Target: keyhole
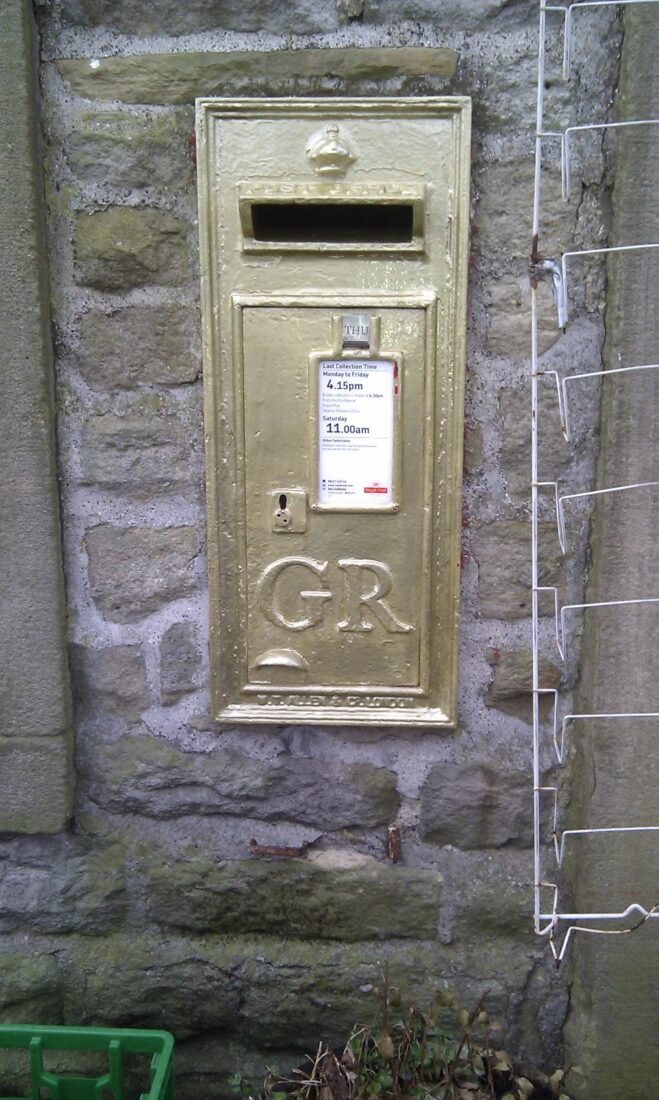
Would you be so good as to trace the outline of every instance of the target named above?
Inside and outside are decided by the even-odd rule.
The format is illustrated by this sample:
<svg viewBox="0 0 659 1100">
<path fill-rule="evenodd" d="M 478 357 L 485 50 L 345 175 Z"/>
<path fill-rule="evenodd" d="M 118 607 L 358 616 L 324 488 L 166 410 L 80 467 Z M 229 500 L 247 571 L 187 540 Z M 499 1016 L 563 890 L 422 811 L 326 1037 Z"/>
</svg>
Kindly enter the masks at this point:
<svg viewBox="0 0 659 1100">
<path fill-rule="evenodd" d="M 281 493 L 279 497 L 279 506 L 282 511 L 286 509 L 287 505 L 287 498 L 286 494 Z"/>
</svg>

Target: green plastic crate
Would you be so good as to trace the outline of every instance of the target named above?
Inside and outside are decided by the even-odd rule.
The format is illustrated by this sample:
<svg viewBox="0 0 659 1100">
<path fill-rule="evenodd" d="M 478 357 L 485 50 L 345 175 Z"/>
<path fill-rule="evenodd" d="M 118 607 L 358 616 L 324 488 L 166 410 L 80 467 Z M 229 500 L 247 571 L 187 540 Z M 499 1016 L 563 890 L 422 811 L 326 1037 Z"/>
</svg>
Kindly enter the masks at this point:
<svg viewBox="0 0 659 1100">
<path fill-rule="evenodd" d="M 125 1100 L 123 1063 L 125 1054 L 151 1055 L 150 1068 L 150 1088 L 141 1093 L 140 1100 L 174 1100 L 173 1085 L 173 1037 L 169 1032 L 110 1028 L 80 1028 L 52 1026 L 0 1025 L 0 1065 L 3 1050 L 27 1050 L 31 1084 L 30 1100 Z M 44 1055 L 46 1051 L 98 1052 L 107 1054 L 108 1070 L 98 1078 L 72 1076 L 56 1073 L 44 1069 Z M 16 1098 L 0 1098 L 0 1100 L 16 1100 Z"/>
</svg>

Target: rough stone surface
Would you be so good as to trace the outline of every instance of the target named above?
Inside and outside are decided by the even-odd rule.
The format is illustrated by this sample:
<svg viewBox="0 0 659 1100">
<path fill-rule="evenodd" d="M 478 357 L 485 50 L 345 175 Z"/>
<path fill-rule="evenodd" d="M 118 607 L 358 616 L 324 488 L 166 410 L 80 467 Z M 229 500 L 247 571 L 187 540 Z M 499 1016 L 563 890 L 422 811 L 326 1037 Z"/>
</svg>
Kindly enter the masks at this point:
<svg viewBox="0 0 659 1100">
<path fill-rule="evenodd" d="M 473 553 L 478 563 L 480 610 L 483 618 L 518 619 L 531 616 L 530 567 L 531 545 L 530 521 L 510 520 L 498 520 L 480 528 L 476 533 L 473 544 Z M 563 559 L 555 523 L 539 523 L 539 541 L 540 585 L 560 587 L 563 573 Z M 541 593 L 539 598 L 540 614 L 554 615 L 554 601 L 551 593 Z"/>
<path fill-rule="evenodd" d="M 504 277 L 485 284 L 485 304 L 488 320 L 486 346 L 489 353 L 494 356 L 528 359 L 531 347 L 531 321 L 530 282 L 528 274 L 517 278 Z M 549 282 L 543 280 L 538 287 L 538 347 L 540 355 L 556 343 L 560 336 L 556 308 Z"/>
<path fill-rule="evenodd" d="M 186 1040 L 178 1041 L 176 1047 L 176 1100 L 197 1100 L 201 1095 L 207 1100 L 225 1100 L 231 1094 L 233 1081 L 235 1086 L 236 1067 L 240 1067 L 241 1080 L 252 1085 L 262 1084 L 264 1077 L 264 1066 L 271 1066 L 279 1073 L 287 1075 L 294 1068 L 300 1065 L 300 1051 L 280 1048 L 275 1051 L 256 1048 L 248 1045 L 233 1037 L 209 1042 L 202 1037 L 194 1036 Z"/>
<path fill-rule="evenodd" d="M 339 15 L 349 20 L 358 19 L 363 15 L 364 9 L 364 0 L 335 0 L 336 5 L 336 9 Z"/>
<path fill-rule="evenodd" d="M 2 832 L 55 834 L 66 827 L 71 814 L 73 780 L 70 737 L 65 734 L 61 736 L 0 738 L 0 806 L 2 810 L 1 826 Z"/>
<path fill-rule="evenodd" d="M 246 1044 L 266 1043 L 271 1048 L 295 1049 L 303 1053 L 313 1050 L 321 1034 L 330 1046 L 344 1042 L 356 1020 L 375 1023 L 380 1009 L 373 991 L 380 986 L 383 965 L 387 965 L 390 982 L 400 989 L 403 1003 L 429 1004 L 448 968 L 462 970 L 469 955 L 452 956 L 432 941 L 391 941 L 387 943 L 331 944 L 251 936 L 187 938 L 170 934 L 155 941 L 153 935 L 118 934 L 100 939 L 69 937 L 63 948 L 63 964 L 68 975 L 63 1012 L 84 1025 L 99 1021 L 138 1027 L 170 1027 L 178 1040 L 205 1032 L 221 1032 L 224 1039 L 234 1036 Z M 527 953 L 503 940 L 479 947 L 481 987 L 490 989 L 489 1009 L 505 1022 L 510 1012 L 502 976 L 513 983 L 528 981 L 531 966 Z"/>
<path fill-rule="evenodd" d="M 66 155 L 71 172 L 81 180 L 95 182 L 100 179 L 113 186 L 142 189 L 155 186 L 185 188 L 191 181 L 193 168 L 189 145 L 189 135 L 195 120 L 187 115 L 147 119 L 123 112 L 83 113 L 80 126 L 67 138 Z"/>
<path fill-rule="evenodd" d="M 91 213 L 84 212 L 78 213 L 75 244 L 77 278 L 79 282 L 101 290 L 124 290 L 152 283 L 167 286 L 177 286 L 188 276 L 188 257 L 185 238 L 187 228 L 180 220 L 167 211 L 144 208 L 115 206 Z"/>
<path fill-rule="evenodd" d="M 530 257 L 529 216 L 521 216 L 521 211 L 527 211 L 533 195 L 533 159 L 526 150 L 523 156 L 476 166 L 474 181 L 479 193 L 472 244 L 479 255 L 487 256 L 494 274 L 526 274 Z M 549 256 L 558 255 L 570 246 L 570 223 L 566 221 L 561 197 L 560 178 L 550 175 L 543 180 L 544 192 L 543 209 L 545 213 L 543 233 L 543 248 Z"/>
<path fill-rule="evenodd" d="M 96 713 L 117 715 L 133 721 L 149 707 L 150 699 L 146 681 L 146 673 L 144 659 L 140 646 L 128 645 L 94 649 L 80 645 L 73 645 L 70 650 L 73 679 L 74 694 L 77 704 Z"/>
<path fill-rule="evenodd" d="M 45 852 L 30 850 L 12 856 L 12 852 L 4 852 L 0 874 L 0 929 L 2 933 L 24 931 L 29 928 L 44 932 L 67 933 L 77 931 L 91 935 L 103 935 L 112 930 L 125 916 L 126 898 L 121 854 L 110 849 L 86 854 L 77 854 L 61 846 L 57 849 L 48 848 Z"/>
<path fill-rule="evenodd" d="M 62 1022 L 61 1003 L 61 978 L 57 962 L 53 956 L 35 952 L 23 944 L 3 944 L 0 954 L 0 1023 L 29 1023 L 58 1024 Z"/>
<path fill-rule="evenodd" d="M 529 796 L 529 780 L 528 771 L 508 766 L 498 768 L 495 762 L 486 759 L 465 764 L 442 763 L 431 769 L 421 793 L 421 832 L 425 838 L 437 843 L 464 849 L 480 849 L 510 845 L 525 847 L 532 846 L 533 832 L 532 800 Z"/>
<path fill-rule="evenodd" d="M 175 0 L 162 0 L 156 5 L 145 0 L 98 0 L 91 6 L 83 0 L 64 0 L 63 15 L 66 22 L 85 25 L 100 26 L 128 35 L 150 35 L 154 34 L 177 35 L 213 30 L 232 31 L 262 31 L 266 29 L 273 34 L 288 34 L 293 26 L 296 34 L 311 34 L 332 31 L 339 25 L 335 0 L 255 0 L 247 6 L 239 0 L 187 0 L 184 5 Z"/>
<path fill-rule="evenodd" d="M 374 826 L 394 821 L 399 803 L 394 773 L 368 764 L 343 765 L 279 755 L 273 760 L 253 759 L 237 752 L 219 749 L 211 753 L 184 752 L 163 739 L 135 735 L 87 749 L 80 763 L 92 800 L 113 812 L 131 812 L 164 819 L 192 814 L 219 814 L 238 815 L 264 820 L 293 820 L 322 829 L 335 830 L 355 825 Z"/>
<path fill-rule="evenodd" d="M 212 1029 L 231 1029 L 235 1024 L 240 1006 L 240 984 L 232 971 L 240 959 L 236 959 L 230 944 L 213 944 L 170 939 L 156 948 L 153 936 L 146 935 L 142 937 L 106 936 L 95 942 L 89 940 L 76 946 L 73 971 L 66 989 L 65 1012 L 76 1014 L 81 1021 L 90 1022 L 102 1018 L 112 1025 L 135 1027 L 166 1027 L 182 1037 Z"/>
<path fill-rule="evenodd" d="M 161 701 L 166 705 L 175 703 L 185 694 L 196 689 L 196 674 L 200 666 L 201 660 L 194 627 L 188 623 L 174 623 L 164 634 L 160 643 L 160 669 Z"/>
<path fill-rule="evenodd" d="M 480 471 L 482 467 L 483 459 L 483 429 L 481 425 L 476 425 L 465 430 L 464 456 L 464 470 L 465 476 L 470 476 Z"/>
<path fill-rule="evenodd" d="M 466 31 L 473 31 L 486 25 L 507 8 L 506 0 L 448 0 L 439 4 L 434 0 L 364 0 L 364 20 L 370 23 L 398 23 L 404 20 L 431 21 L 441 29 L 447 29 L 459 24 Z M 531 4 L 526 0 L 522 0 L 526 7 L 531 9 Z M 516 14 L 519 19 L 519 9 L 522 5 L 518 4 Z"/>
<path fill-rule="evenodd" d="M 496 144 L 496 155 L 478 157 L 478 163 L 485 169 L 488 163 L 509 162 L 520 153 L 532 160 L 532 136 L 528 126 L 528 118 L 533 116 L 536 106 L 537 58 L 537 25 L 531 29 L 529 22 L 520 20 L 521 12 L 517 6 L 507 12 L 514 24 L 508 33 L 498 33 L 493 26 L 491 34 L 473 36 L 473 51 L 467 47 L 469 58 L 464 57 L 465 42 L 461 50 L 461 68 L 468 71 L 469 77 L 464 89 L 473 99 L 476 135 L 493 135 L 496 139 L 506 135 L 506 141 Z M 572 90 L 557 82 L 552 89 L 552 107 L 569 111 Z M 537 13 L 530 14 L 530 23 L 537 22 Z M 497 19 L 497 24 L 506 16 L 503 12 Z M 523 218 L 529 218 L 527 207 Z M 531 243 L 529 238 L 527 245 L 529 252 Z"/>
<path fill-rule="evenodd" d="M 265 87 L 274 94 L 290 86 L 294 81 L 305 80 L 313 84 L 348 79 L 353 87 L 360 82 L 412 78 L 417 82 L 444 82 L 454 74 L 457 64 L 457 55 L 452 49 L 408 47 L 375 49 L 346 47 L 342 49 L 312 49 L 217 53 L 186 53 L 102 58 L 96 68 L 91 68 L 88 60 L 63 60 L 56 64 L 62 76 L 78 94 L 93 99 L 116 99 L 129 103 L 158 104 L 190 104 L 198 97 L 226 94 L 228 88 L 244 93 L 251 88 Z"/>
<path fill-rule="evenodd" d="M 157 610 L 169 601 L 189 594 L 195 590 L 198 584 L 192 565 L 200 549 L 199 533 L 190 527 L 168 528 L 121 528 L 108 525 L 101 525 L 88 530 L 86 537 L 92 594 L 101 612 L 110 620 L 122 623 L 134 622 Z"/>
<path fill-rule="evenodd" d="M 468 942 L 472 936 L 505 936 L 515 940 L 526 939 L 531 929 L 532 916 L 529 909 L 528 852 L 523 848 L 508 845 L 495 853 L 490 850 L 472 853 L 466 868 L 461 855 L 459 865 L 456 859 L 453 871 L 460 880 L 451 883 L 450 895 L 456 908 L 453 930 L 455 942 Z M 529 817 L 523 823 L 524 832 L 528 835 Z M 528 802 L 528 782 L 525 794 L 518 792 Z M 519 815 L 519 802 L 515 808 Z"/>
<path fill-rule="evenodd" d="M 118 416 L 110 412 L 89 417 L 82 427 L 82 482 L 106 489 L 114 489 L 131 496 L 149 499 L 155 494 L 190 491 L 192 476 L 192 441 L 190 431 L 176 414 L 158 398 L 146 396 L 135 402 Z"/>
<path fill-rule="evenodd" d="M 2 391 L 0 409 L 0 717 L 2 769 L 0 773 L 0 830 L 43 831 L 62 827 L 70 812 L 71 785 L 66 778 L 66 741 L 71 723 L 70 689 L 66 659 L 65 613 L 55 456 L 52 356 L 43 219 L 43 178 L 39 156 L 36 81 L 32 68 L 36 47 L 32 34 L 31 6 L 15 0 L 0 5 L 0 240 L 3 244 L 0 271 L 0 330 L 2 334 Z M 20 770 L 36 762 L 36 801 L 25 802 L 26 780 Z M 39 751 L 34 739 L 42 736 L 47 744 Z M 18 742 L 13 747 L 4 739 L 12 737 Z"/>
<path fill-rule="evenodd" d="M 372 857 L 355 855 L 347 861 L 343 853 L 327 851 L 311 860 L 241 861 L 219 864 L 193 853 L 185 860 L 173 861 L 150 853 L 142 862 L 147 886 L 147 915 L 160 926 L 218 933 L 241 932 L 350 942 L 394 938 L 435 939 L 439 914 L 441 879 L 436 872 L 419 871 L 377 861 Z"/>
<path fill-rule="evenodd" d="M 156 307 L 130 306 L 107 313 L 95 309 L 82 316 L 76 365 L 86 382 L 95 389 L 111 391 L 149 385 L 175 385 L 194 382 L 199 372 L 200 357 L 198 316 L 188 307 L 162 304 Z"/>
<path fill-rule="evenodd" d="M 513 651 L 496 651 L 489 654 L 490 663 L 494 666 L 494 678 L 484 698 L 485 704 L 528 719 L 531 705 L 532 683 L 532 654 L 530 650 L 515 650 Z M 549 689 L 557 689 L 561 681 L 561 670 L 546 658 L 541 656 L 539 660 L 539 687 Z"/>
<path fill-rule="evenodd" d="M 227 1058 L 234 1056 L 232 1074 L 256 1066 L 260 1077 L 265 1065 L 297 1052 L 296 1062 L 315 1047 L 316 1036 L 325 1035 L 330 1046 L 343 1044 L 356 1020 L 376 1024 L 382 1008 L 374 993 L 381 985 L 384 965 L 405 1006 L 413 1003 L 427 1007 L 450 970 L 461 997 L 463 992 L 462 971 L 470 965 L 468 952 L 447 949 L 426 941 L 363 942 L 355 945 L 311 943 L 271 937 L 177 936 L 145 932 L 94 937 L 67 936 L 43 938 L 41 945 L 50 955 L 33 957 L 20 945 L 12 944 L 13 953 L 0 958 L 0 976 L 23 1021 L 32 1007 L 37 1022 L 49 1011 L 53 1022 L 170 1028 L 176 1036 L 179 1069 L 194 1063 L 197 1091 L 191 1092 L 187 1070 L 177 1082 L 177 1095 L 217 1097 L 218 1075 L 228 1076 Z M 506 1023 L 512 1010 L 503 974 L 518 986 L 530 981 L 532 969 L 528 948 L 499 939 L 484 950 L 481 990 L 489 989 L 488 1008 Z M 529 1002 L 529 1011 L 537 1011 L 538 1000 Z"/>
<path fill-rule="evenodd" d="M 578 387 L 571 390 L 570 405 L 571 444 L 567 443 L 564 437 L 555 396 L 545 390 L 542 408 L 542 421 L 539 427 L 539 444 L 538 455 L 540 479 L 567 482 L 579 460 L 580 453 L 591 453 L 597 430 L 596 421 L 592 414 L 592 403 L 597 401 L 598 394 L 597 387 L 593 387 L 586 393 L 579 394 Z M 498 401 L 501 426 L 501 464 L 511 496 L 516 500 L 529 498 L 531 477 L 529 460 L 531 434 L 529 417 L 520 415 L 520 409 L 530 408 L 530 388 L 526 383 L 522 389 L 506 388 L 500 391 Z"/>
</svg>

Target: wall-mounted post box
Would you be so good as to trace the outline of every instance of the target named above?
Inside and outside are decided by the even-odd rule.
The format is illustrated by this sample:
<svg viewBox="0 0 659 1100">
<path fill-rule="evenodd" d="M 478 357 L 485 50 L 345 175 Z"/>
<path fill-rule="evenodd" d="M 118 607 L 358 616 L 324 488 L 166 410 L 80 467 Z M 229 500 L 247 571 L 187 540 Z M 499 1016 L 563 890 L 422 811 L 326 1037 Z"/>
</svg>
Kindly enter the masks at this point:
<svg viewBox="0 0 659 1100">
<path fill-rule="evenodd" d="M 198 104 L 199 183 L 207 456 L 213 712 L 218 721 L 399 725 L 454 724 L 455 716 L 460 539 L 464 347 L 467 256 L 470 100 L 434 97 L 405 99 L 202 100 Z"/>
</svg>

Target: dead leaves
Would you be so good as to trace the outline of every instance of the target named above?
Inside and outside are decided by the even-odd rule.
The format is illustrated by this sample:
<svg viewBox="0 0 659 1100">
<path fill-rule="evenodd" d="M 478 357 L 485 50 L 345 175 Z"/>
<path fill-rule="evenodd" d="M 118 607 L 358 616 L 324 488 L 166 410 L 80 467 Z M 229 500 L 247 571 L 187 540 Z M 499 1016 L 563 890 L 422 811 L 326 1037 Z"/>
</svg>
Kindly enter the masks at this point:
<svg viewBox="0 0 659 1100">
<path fill-rule="evenodd" d="M 353 1030 L 343 1051 L 334 1051 L 320 1043 L 314 1058 L 309 1059 L 312 1068 L 294 1070 L 292 1078 L 275 1080 L 270 1076 L 260 1100 L 570 1100 L 564 1090 L 565 1072 L 557 1069 L 551 1076 L 539 1073 L 521 1074 L 516 1062 L 494 1037 L 502 1032 L 501 1025 L 491 1021 L 483 1006 L 483 997 L 471 1012 L 460 1006 L 453 994 L 439 993 L 432 1010 L 426 1014 L 413 1007 L 405 1019 L 392 1021 L 391 1009 L 399 1007 L 400 993 L 390 986 L 385 970 L 381 994 L 381 1024 L 377 1029 L 359 1025 Z M 459 1028 L 458 1038 L 451 1034 L 444 1020 L 447 1009 Z"/>
</svg>

